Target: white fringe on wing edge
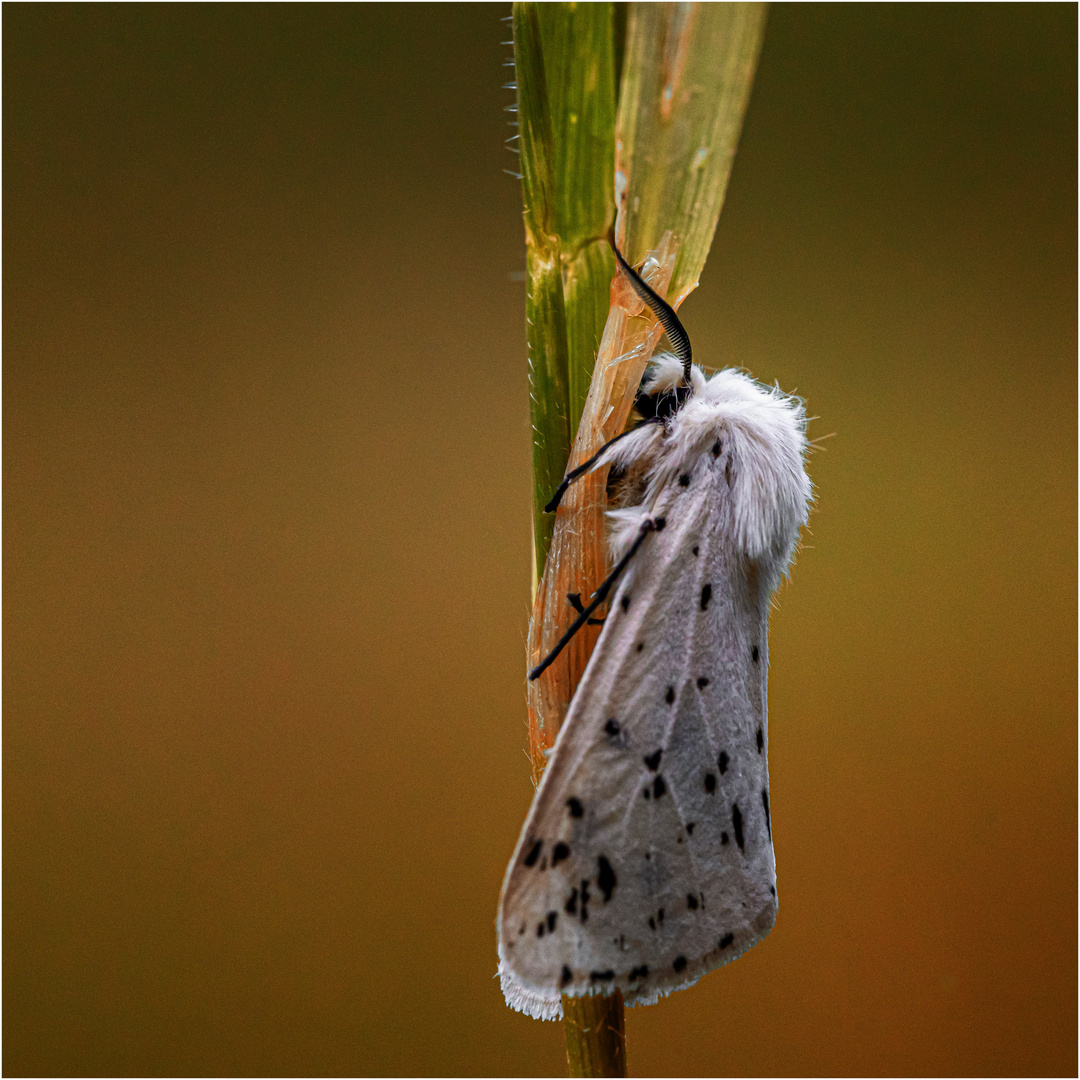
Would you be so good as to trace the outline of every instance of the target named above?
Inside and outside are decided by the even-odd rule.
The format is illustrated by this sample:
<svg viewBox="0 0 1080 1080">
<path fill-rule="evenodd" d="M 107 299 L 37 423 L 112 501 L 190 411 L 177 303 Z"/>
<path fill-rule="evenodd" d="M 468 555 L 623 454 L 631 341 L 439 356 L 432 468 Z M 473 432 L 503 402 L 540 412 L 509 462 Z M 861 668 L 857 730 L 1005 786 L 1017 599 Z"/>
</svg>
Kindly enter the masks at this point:
<svg viewBox="0 0 1080 1080">
<path fill-rule="evenodd" d="M 523 983 L 500 956 L 498 975 L 506 1003 L 511 1008 L 535 1019 L 546 1020 L 558 1020 L 563 1018 L 561 995 L 551 990 L 539 990 Z M 697 962 L 695 971 L 688 971 L 685 980 L 659 987 L 644 988 L 639 991 L 623 989 L 624 1005 L 628 1007 L 652 1005 L 673 992 L 693 986 L 706 974 L 739 958 L 768 934 L 767 928 L 765 932 L 748 939 L 741 947 L 730 952 L 712 953 Z M 595 994 L 614 993 L 614 986 L 596 987 Z"/>
<path fill-rule="evenodd" d="M 548 1020 L 557 1020 L 562 1018 L 563 1013 L 561 997 L 557 996 L 552 1000 L 549 994 L 529 988 L 521 982 L 505 962 L 500 958 L 498 974 L 502 991 L 507 1004 L 511 1008 L 535 1019 Z"/>
</svg>

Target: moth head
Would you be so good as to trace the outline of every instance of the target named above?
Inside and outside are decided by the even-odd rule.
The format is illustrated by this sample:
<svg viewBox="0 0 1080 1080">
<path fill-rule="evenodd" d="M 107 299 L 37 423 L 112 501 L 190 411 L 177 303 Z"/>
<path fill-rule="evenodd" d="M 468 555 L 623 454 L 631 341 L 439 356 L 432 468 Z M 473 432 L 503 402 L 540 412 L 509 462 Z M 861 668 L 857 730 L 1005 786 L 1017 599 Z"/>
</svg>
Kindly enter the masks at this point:
<svg viewBox="0 0 1080 1080">
<path fill-rule="evenodd" d="M 634 402 L 634 408 L 645 419 L 659 417 L 665 420 L 674 415 L 685 403 L 690 396 L 703 390 L 706 382 L 704 375 L 696 365 L 691 365 L 689 382 L 685 381 L 685 367 L 682 359 L 668 351 L 656 355 L 647 368 Z"/>
</svg>

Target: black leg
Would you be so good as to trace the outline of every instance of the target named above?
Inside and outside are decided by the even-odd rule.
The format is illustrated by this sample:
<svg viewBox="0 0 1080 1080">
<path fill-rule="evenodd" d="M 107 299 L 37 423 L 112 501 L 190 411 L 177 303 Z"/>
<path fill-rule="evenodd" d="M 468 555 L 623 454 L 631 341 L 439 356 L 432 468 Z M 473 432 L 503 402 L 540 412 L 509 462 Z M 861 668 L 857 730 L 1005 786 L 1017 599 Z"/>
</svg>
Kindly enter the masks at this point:
<svg viewBox="0 0 1080 1080">
<path fill-rule="evenodd" d="M 580 614 L 584 610 L 580 595 L 579 593 L 567 593 L 567 600 L 573 609 Z M 589 618 L 587 625 L 603 625 L 605 619 Z"/>
<path fill-rule="evenodd" d="M 589 604 L 582 609 L 578 617 L 544 660 L 529 673 L 529 681 L 535 680 L 557 657 L 574 636 L 586 623 L 592 614 L 606 598 L 611 588 L 621 575 L 650 532 L 663 530 L 665 519 L 661 517 L 656 519 L 647 519 L 642 525 L 638 536 L 631 547 L 615 566 L 601 585 L 594 593 Z"/>
<path fill-rule="evenodd" d="M 612 445 L 648 424 L 663 423 L 663 417 L 658 416 L 649 418 L 633 428 L 623 432 L 610 440 L 587 461 L 570 472 L 566 474 L 549 503 L 544 507 L 544 511 L 548 513 L 555 512 L 570 484 L 594 466 L 596 462 Z"/>
</svg>

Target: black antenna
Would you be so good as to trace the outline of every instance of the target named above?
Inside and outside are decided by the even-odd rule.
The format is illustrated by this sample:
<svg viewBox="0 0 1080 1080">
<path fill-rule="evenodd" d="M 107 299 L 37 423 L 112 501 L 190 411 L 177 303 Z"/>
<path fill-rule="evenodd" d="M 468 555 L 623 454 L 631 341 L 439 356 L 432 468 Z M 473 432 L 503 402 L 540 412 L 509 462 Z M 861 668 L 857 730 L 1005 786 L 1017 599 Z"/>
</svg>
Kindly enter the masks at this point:
<svg viewBox="0 0 1080 1080">
<path fill-rule="evenodd" d="M 619 264 L 627 275 L 635 292 L 650 308 L 662 326 L 673 348 L 674 354 L 683 362 L 683 384 L 689 387 L 692 362 L 692 352 L 689 338 L 674 309 L 651 288 L 629 264 L 618 249 L 615 239 L 614 227 L 608 233 L 609 242 Z"/>
</svg>

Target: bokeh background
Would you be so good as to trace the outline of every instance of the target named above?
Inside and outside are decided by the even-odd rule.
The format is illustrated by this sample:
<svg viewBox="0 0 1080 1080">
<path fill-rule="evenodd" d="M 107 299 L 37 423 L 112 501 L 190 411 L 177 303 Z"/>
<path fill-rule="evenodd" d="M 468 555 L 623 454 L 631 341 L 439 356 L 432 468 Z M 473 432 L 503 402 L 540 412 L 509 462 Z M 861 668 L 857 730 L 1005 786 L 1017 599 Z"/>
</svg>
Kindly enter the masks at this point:
<svg viewBox="0 0 1080 1080">
<path fill-rule="evenodd" d="M 496 895 L 531 795 L 525 751 L 524 640 L 529 602 L 529 452 L 519 189 L 507 175 L 504 6 L 8 5 L 3 9 L 4 885 L 4 1070 L 5 1074 L 563 1074 L 563 1030 L 507 1011 L 494 979 Z M 1072 6 L 794 6 L 774 7 L 725 209 L 700 290 L 683 307 L 697 355 L 711 365 L 738 364 L 805 396 L 822 449 L 810 461 L 818 502 L 792 580 L 780 593 L 772 624 L 771 771 L 782 913 L 765 943 L 691 990 L 627 1015 L 630 1070 L 640 1074 L 1075 1074 L 1077 1066 L 1077 489 L 1076 8 Z"/>
</svg>

